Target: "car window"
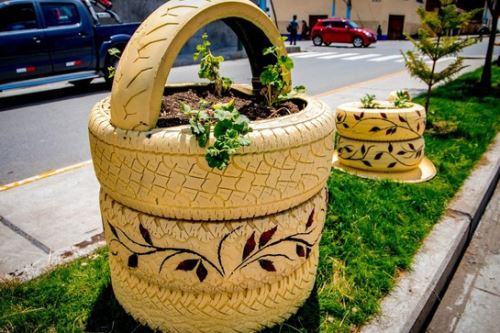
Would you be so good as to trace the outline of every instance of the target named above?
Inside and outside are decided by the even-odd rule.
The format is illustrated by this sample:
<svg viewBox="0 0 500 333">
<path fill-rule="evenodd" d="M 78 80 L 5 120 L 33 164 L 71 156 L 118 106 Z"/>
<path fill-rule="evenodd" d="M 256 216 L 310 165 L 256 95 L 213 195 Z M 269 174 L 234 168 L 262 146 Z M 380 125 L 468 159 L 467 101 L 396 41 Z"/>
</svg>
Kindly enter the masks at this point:
<svg viewBox="0 0 500 333">
<path fill-rule="evenodd" d="M 74 4 L 66 3 L 43 3 L 41 4 L 46 26 L 49 27 L 55 26 L 70 25 L 76 24 L 80 22 L 80 17 L 77 9 Z"/>
<path fill-rule="evenodd" d="M 0 32 L 9 31 L 13 31 L 30 29 L 34 29 L 38 28 L 36 19 L 36 15 L 32 4 L 19 4 L 15 5 L 11 5 L 0 9 Z"/>
<path fill-rule="evenodd" d="M 341 21 L 335 21 L 333 22 L 332 23 L 332 27 L 335 28 L 345 28 L 345 23 Z"/>
<path fill-rule="evenodd" d="M 348 23 L 351 28 L 359 28 L 359 25 L 354 22 L 351 21 Z"/>
<path fill-rule="evenodd" d="M 332 22 L 330 21 L 324 21 L 321 23 L 323 27 L 330 27 L 332 26 Z"/>
</svg>

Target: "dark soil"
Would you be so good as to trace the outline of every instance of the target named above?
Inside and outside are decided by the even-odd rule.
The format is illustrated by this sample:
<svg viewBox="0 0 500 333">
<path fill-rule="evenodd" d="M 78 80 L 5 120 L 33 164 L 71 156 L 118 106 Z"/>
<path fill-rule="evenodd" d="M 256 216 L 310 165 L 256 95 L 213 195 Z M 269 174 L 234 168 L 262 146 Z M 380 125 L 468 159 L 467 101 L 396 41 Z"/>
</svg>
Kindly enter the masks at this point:
<svg viewBox="0 0 500 333">
<path fill-rule="evenodd" d="M 231 90 L 225 93 L 220 97 L 215 96 L 209 89 L 203 88 L 189 88 L 186 90 L 177 90 L 165 91 L 161 108 L 160 116 L 157 123 L 157 127 L 161 128 L 175 126 L 189 123 L 189 118 L 184 115 L 181 108 L 181 102 L 190 105 L 193 110 L 198 109 L 202 99 L 213 104 L 230 102 L 233 98 L 235 106 L 241 114 L 245 115 L 251 120 L 260 120 L 280 117 L 299 112 L 305 107 L 305 102 L 298 99 L 287 100 L 277 107 L 270 108 L 261 104 L 252 97 L 235 90 Z"/>
</svg>

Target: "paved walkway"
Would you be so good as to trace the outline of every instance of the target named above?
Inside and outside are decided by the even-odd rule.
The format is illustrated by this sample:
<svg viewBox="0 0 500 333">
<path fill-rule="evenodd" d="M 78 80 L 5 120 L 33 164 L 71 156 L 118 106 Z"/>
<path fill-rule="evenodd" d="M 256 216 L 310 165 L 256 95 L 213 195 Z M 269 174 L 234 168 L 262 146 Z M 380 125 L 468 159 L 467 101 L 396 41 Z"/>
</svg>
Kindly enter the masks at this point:
<svg viewBox="0 0 500 333">
<path fill-rule="evenodd" d="M 454 332 L 458 333 L 481 332 L 498 332 L 500 327 L 500 182 L 490 201 L 466 252 L 442 300 L 427 330 L 430 333 L 443 333 Z"/>
</svg>

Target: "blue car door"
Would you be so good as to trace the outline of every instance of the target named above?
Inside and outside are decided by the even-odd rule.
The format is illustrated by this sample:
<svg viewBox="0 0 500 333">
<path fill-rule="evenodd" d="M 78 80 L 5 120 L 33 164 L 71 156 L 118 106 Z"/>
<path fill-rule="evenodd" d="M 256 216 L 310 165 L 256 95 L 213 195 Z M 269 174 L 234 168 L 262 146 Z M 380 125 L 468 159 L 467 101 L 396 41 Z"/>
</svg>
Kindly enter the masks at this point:
<svg viewBox="0 0 500 333">
<path fill-rule="evenodd" d="M 3 83 L 34 78 L 50 74 L 52 68 L 47 43 L 33 4 L 31 1 L 13 3 L 8 2 L 0 3 L 0 82 Z"/>
<path fill-rule="evenodd" d="M 79 9 L 75 3 L 54 0 L 54 2 L 40 2 L 41 10 L 43 14 L 46 36 L 48 41 L 53 64 L 54 72 L 59 73 L 95 68 L 94 44 L 93 43 L 93 27 L 88 21 L 88 17 L 80 14 Z"/>
</svg>

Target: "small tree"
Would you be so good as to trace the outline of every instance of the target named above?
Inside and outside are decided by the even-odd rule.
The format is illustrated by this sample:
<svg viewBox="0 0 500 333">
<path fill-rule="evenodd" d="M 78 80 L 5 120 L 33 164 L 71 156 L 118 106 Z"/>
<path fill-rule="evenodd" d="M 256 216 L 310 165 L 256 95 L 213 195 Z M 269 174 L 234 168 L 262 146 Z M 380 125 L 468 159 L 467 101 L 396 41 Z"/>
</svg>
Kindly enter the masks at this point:
<svg viewBox="0 0 500 333">
<path fill-rule="evenodd" d="M 460 12 L 454 4 L 452 0 L 441 0 L 440 6 L 436 12 L 428 12 L 422 7 L 418 8 L 417 12 L 422 22 L 422 27 L 418 32 L 418 39 L 414 39 L 407 35 L 406 36 L 412 43 L 418 51 L 412 51 L 402 52 L 407 67 L 411 75 L 420 79 L 426 83 L 428 88 L 426 97 L 425 108 L 427 112 L 429 109 L 432 87 L 440 81 L 447 80 L 464 68 L 462 57 L 457 57 L 455 61 L 439 72 L 436 72 L 436 65 L 439 59 L 449 56 L 455 56 L 466 47 L 477 42 L 477 38 L 462 38 L 459 36 L 453 36 L 452 33 L 466 26 L 471 18 L 475 15 L 477 11 L 465 12 Z M 425 57 L 429 58 L 432 63 L 430 67 L 427 65 Z"/>
<path fill-rule="evenodd" d="M 491 18 L 490 33 L 489 40 L 483 69 L 480 82 L 480 86 L 487 89 L 491 88 L 491 69 L 493 53 L 495 39 L 496 35 L 496 31 L 498 22 L 498 17 L 500 14 L 500 0 L 486 0 L 487 7 L 491 15 L 492 19 Z"/>
</svg>

